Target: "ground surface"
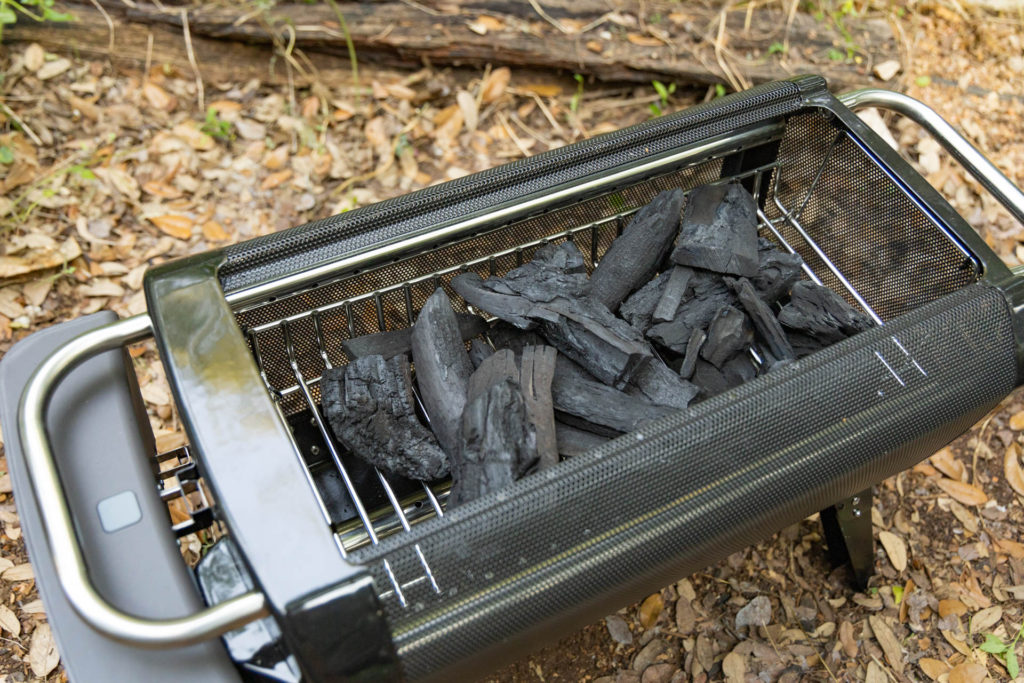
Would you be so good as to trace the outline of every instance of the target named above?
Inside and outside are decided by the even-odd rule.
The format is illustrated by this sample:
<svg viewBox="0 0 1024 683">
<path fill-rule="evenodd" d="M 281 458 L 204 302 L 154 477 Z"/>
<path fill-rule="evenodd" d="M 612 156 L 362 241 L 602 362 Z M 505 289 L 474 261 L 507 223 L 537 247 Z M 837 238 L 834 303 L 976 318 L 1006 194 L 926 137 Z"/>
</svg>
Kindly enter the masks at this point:
<svg viewBox="0 0 1024 683">
<path fill-rule="evenodd" d="M 353 96 L 350 88 L 274 89 L 259 83 L 204 83 L 202 109 L 194 77 L 154 64 L 146 73 L 121 73 L 102 61 L 84 61 L 20 44 L 0 47 L 3 59 L 0 189 L 0 354 L 34 329 L 107 307 L 125 315 L 145 310 L 140 278 L 147 266 L 301 223 L 647 119 L 652 102 L 673 111 L 716 94 L 680 86 L 666 103 L 653 89 L 576 83 L 570 75 L 505 70 L 389 72 L 363 67 L 364 96 Z M 878 486 L 872 517 L 879 539 L 876 575 L 866 593 L 854 593 L 827 562 L 816 519 L 807 520 L 574 634 L 494 676 L 496 680 L 739 680 L 1006 680 L 1006 657 L 981 650 L 987 632 L 1009 644 L 1021 629 L 1024 592 L 1024 484 L 1019 459 L 1024 401 L 1016 394 L 946 452 Z M 968 134 L 1018 185 L 1024 184 L 1024 51 L 1019 20 L 971 16 L 937 4 L 895 17 L 904 50 L 901 73 L 888 83 L 924 100 Z M 14 680 L 63 677 L 26 558 L 7 476 L 0 478 L 0 674 Z M 1023 231 L 910 125 L 891 125 L 898 146 L 1011 265 L 1024 261 Z M 154 429 L 165 447 L 181 440 L 160 365 L 150 348 L 134 354 Z M 190 540 L 186 555 L 199 550 L 199 539 Z M 738 618 L 765 626 L 736 627 Z"/>
</svg>

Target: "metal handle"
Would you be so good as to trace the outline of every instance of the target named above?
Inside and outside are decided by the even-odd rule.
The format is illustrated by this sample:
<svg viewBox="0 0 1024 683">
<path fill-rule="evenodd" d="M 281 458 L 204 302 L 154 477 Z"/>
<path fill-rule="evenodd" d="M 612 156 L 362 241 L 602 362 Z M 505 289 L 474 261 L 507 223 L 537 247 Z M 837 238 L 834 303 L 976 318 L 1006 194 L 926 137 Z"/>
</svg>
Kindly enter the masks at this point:
<svg viewBox="0 0 1024 683">
<path fill-rule="evenodd" d="M 889 110 L 910 118 L 928 131 L 940 144 L 1020 222 L 1024 225 L 1024 193 L 950 124 L 926 104 L 904 94 L 882 89 L 862 89 L 840 95 L 838 99 L 850 109 L 873 107 Z"/>
<path fill-rule="evenodd" d="M 56 351 L 34 372 L 21 397 L 18 423 L 26 462 L 61 586 L 70 604 L 87 623 L 102 634 L 128 644 L 145 647 L 175 647 L 191 645 L 232 630 L 269 613 L 265 596 L 260 591 L 252 591 L 200 611 L 190 616 L 170 619 L 147 619 L 124 613 L 108 603 L 91 583 L 56 467 L 45 427 L 45 417 L 52 391 L 73 368 L 94 355 L 142 340 L 151 334 L 151 319 L 144 314 L 122 320 L 83 334 Z"/>
</svg>

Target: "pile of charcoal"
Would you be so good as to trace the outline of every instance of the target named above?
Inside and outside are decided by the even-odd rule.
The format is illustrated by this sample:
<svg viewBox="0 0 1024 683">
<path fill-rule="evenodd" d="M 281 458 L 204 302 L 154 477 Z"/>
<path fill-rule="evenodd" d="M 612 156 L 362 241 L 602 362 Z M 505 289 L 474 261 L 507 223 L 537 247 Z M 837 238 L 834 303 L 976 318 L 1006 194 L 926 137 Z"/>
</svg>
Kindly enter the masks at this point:
<svg viewBox="0 0 1024 683">
<path fill-rule="evenodd" d="M 537 250 L 531 261 L 501 277 L 481 278 L 473 272 L 456 276 L 450 284 L 467 304 L 498 319 L 491 325 L 476 315 L 456 314 L 442 288 L 427 300 L 412 328 L 361 337 L 342 343 L 351 361 L 346 367 L 327 370 L 322 381 L 323 408 L 337 438 L 353 453 L 386 472 L 425 482 L 453 477 L 449 508 L 470 501 L 570 455 L 577 455 L 655 419 L 686 409 L 692 402 L 708 398 L 872 326 L 871 321 L 831 290 L 801 278 L 802 260 L 757 235 L 756 202 L 739 183 L 697 187 L 687 197 L 680 189 L 663 192 L 635 215 L 588 278 L 584 258 L 574 243 L 549 244 Z M 418 419 L 409 356 L 415 366 L 415 381 L 429 428 Z"/>
</svg>

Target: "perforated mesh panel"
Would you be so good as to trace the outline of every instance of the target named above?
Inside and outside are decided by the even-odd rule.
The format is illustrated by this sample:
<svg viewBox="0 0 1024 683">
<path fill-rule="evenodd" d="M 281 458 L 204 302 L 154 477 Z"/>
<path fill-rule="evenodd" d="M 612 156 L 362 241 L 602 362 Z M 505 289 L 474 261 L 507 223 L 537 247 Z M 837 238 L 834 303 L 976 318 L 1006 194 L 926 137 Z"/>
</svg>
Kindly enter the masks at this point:
<svg viewBox="0 0 1024 683">
<path fill-rule="evenodd" d="M 1009 308 L 999 291 L 978 284 L 706 402 L 613 441 L 585 457 L 576 458 L 420 526 L 411 535 L 395 537 L 356 558 L 370 562 L 379 585 L 387 585 L 374 558 L 387 556 L 400 582 L 420 571 L 414 550 L 417 544 L 433 568 L 442 595 L 415 586 L 407 590 L 408 610 L 385 602 L 406 671 L 413 678 L 440 671 L 451 677 L 460 665 L 492 667 L 532 637 L 543 643 L 544 627 L 580 625 L 702 567 L 780 528 L 907 467 L 968 427 L 1016 386 L 1016 361 Z M 879 353 L 898 374 L 898 381 L 875 353 Z"/>
<path fill-rule="evenodd" d="M 818 111 L 792 117 L 787 124 L 787 134 L 779 150 L 780 166 L 775 179 L 774 195 L 765 210 L 768 216 L 778 221 L 779 232 L 799 251 L 826 285 L 856 303 L 832 267 L 839 270 L 884 321 L 977 280 L 979 265 L 952 239 L 862 150 L 846 130 L 834 126 L 828 112 Z M 831 265 L 812 249 L 799 228 L 820 246 Z"/>
</svg>

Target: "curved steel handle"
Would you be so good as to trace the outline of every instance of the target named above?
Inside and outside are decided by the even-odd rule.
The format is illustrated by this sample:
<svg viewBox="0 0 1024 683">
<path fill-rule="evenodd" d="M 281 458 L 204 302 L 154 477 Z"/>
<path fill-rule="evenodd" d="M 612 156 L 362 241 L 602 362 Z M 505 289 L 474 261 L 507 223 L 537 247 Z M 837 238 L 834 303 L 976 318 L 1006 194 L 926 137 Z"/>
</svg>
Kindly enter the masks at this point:
<svg viewBox="0 0 1024 683">
<path fill-rule="evenodd" d="M 62 589 L 72 606 L 87 623 L 99 632 L 118 641 L 141 647 L 174 647 L 191 645 L 232 630 L 269 613 L 265 596 L 260 591 L 252 591 L 185 617 L 158 620 L 142 618 L 122 612 L 107 602 L 91 583 L 53 457 L 45 427 L 45 416 L 52 391 L 68 372 L 91 356 L 142 340 L 151 334 L 152 326 L 149 317 L 144 314 L 122 320 L 81 335 L 54 352 L 34 373 L 22 394 L 18 415 L 18 421 L 25 459 Z"/>
<path fill-rule="evenodd" d="M 907 95 L 883 89 L 862 89 L 843 94 L 837 98 L 850 109 L 874 107 L 893 111 L 909 118 L 925 128 L 940 144 L 1020 222 L 1024 225 L 1024 193 L 952 126 L 930 107 Z"/>
</svg>

